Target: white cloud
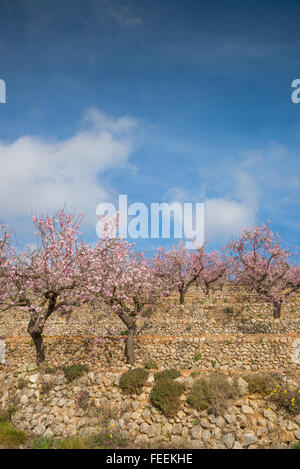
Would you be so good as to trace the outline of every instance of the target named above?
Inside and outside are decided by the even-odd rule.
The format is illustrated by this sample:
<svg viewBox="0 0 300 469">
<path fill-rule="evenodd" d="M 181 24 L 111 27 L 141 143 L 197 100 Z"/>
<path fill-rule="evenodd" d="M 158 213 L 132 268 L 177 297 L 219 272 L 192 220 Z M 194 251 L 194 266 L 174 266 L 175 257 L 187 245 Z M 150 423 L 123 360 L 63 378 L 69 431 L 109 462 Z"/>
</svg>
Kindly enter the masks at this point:
<svg viewBox="0 0 300 469">
<path fill-rule="evenodd" d="M 230 187 L 230 191 L 227 190 L 222 197 L 206 197 L 202 186 L 197 194 L 188 192 L 178 187 L 170 188 L 166 193 L 164 197 L 173 203 L 178 202 L 182 204 L 187 202 L 194 203 L 193 212 L 193 225 L 195 228 L 195 202 L 204 202 L 205 217 L 204 220 L 204 234 L 208 241 L 221 243 L 226 242 L 231 238 L 237 236 L 241 229 L 247 225 L 255 225 L 258 208 L 259 189 L 254 179 L 246 169 L 242 167 L 238 167 L 229 171 L 227 176 Z"/>
<path fill-rule="evenodd" d="M 238 201 L 219 198 L 212 198 L 205 201 L 205 235 L 209 241 L 216 241 L 220 242 L 225 241 L 237 235 L 244 226 L 255 224 L 256 208 L 255 206 Z"/>
<path fill-rule="evenodd" d="M 27 217 L 32 209 L 38 212 L 45 211 L 53 212 L 66 203 L 69 209 L 86 212 L 89 223 L 95 223 L 95 216 L 96 206 L 102 201 L 111 199 L 113 190 L 106 184 L 101 183 L 99 178 L 104 171 L 126 165 L 128 159 L 134 148 L 135 138 L 136 121 L 128 117 L 113 119 L 95 109 L 90 109 L 86 114 L 82 123 L 82 129 L 74 135 L 62 141 L 48 140 L 31 136 L 23 136 L 11 143 L 0 142 L 0 219 L 12 219 L 19 217 Z"/>
</svg>

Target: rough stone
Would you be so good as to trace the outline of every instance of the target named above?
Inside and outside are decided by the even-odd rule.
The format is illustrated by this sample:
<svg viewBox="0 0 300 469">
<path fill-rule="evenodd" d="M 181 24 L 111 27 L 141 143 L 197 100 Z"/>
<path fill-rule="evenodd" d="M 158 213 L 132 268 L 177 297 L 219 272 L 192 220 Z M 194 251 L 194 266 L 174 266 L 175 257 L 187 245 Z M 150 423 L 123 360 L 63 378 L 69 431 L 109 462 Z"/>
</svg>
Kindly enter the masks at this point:
<svg viewBox="0 0 300 469">
<path fill-rule="evenodd" d="M 271 421 L 275 421 L 276 419 L 276 414 L 270 409 L 265 409 L 263 412 L 264 417 Z"/>
<path fill-rule="evenodd" d="M 229 433 L 224 436 L 223 441 L 226 447 L 226 448 L 231 449 L 233 447 L 235 440 L 235 438 L 233 434 L 231 433 Z"/>
<path fill-rule="evenodd" d="M 197 425 L 190 429 L 190 432 L 189 432 L 192 438 L 198 440 L 201 438 L 202 432 L 202 427 L 199 425 Z"/>
<path fill-rule="evenodd" d="M 243 447 L 247 447 L 257 442 L 257 437 L 251 432 L 246 432 L 243 437 L 242 444 Z"/>
</svg>

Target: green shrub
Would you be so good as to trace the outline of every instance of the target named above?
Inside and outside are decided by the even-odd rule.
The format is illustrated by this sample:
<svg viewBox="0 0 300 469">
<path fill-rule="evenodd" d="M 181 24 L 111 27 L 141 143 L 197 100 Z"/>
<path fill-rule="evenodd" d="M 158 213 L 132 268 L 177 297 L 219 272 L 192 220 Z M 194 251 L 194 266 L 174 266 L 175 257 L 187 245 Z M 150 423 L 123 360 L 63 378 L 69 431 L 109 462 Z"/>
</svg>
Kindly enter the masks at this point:
<svg viewBox="0 0 300 469">
<path fill-rule="evenodd" d="M 66 378 L 68 382 L 70 382 L 82 376 L 84 373 L 88 371 L 88 369 L 87 365 L 86 365 L 75 364 L 70 366 L 64 367 L 62 369 Z"/>
<path fill-rule="evenodd" d="M 147 360 L 149 361 L 145 362 L 145 365 L 144 365 L 146 369 L 157 369 L 158 367 L 158 365 L 156 361 L 152 360 Z"/>
<path fill-rule="evenodd" d="M 161 372 L 156 373 L 154 376 L 156 382 L 164 380 L 175 379 L 182 375 L 181 374 L 180 371 L 179 371 L 175 369 L 168 369 Z"/>
<path fill-rule="evenodd" d="M 187 402 L 193 407 L 199 410 L 207 410 L 211 403 L 210 394 L 208 383 L 208 382 L 209 381 L 204 378 L 202 378 L 196 382 L 192 387 L 190 392 L 187 397 Z"/>
<path fill-rule="evenodd" d="M 193 407 L 199 410 L 208 410 L 216 415 L 219 415 L 223 413 L 229 401 L 238 396 L 238 388 L 235 380 L 232 384 L 231 384 L 223 373 L 219 372 L 215 372 L 207 378 L 201 378 L 194 383 L 187 397 L 187 402 Z"/>
<path fill-rule="evenodd" d="M 149 372 L 141 368 L 135 368 L 137 369 L 132 369 L 122 374 L 120 380 L 119 384 L 121 388 L 125 393 L 130 394 L 140 394 L 146 382 L 149 375 Z"/>
<path fill-rule="evenodd" d="M 186 388 L 183 384 L 175 382 L 173 379 L 159 379 L 154 386 L 152 392 L 150 396 L 150 402 L 157 408 L 167 417 L 173 417 L 177 414 L 180 409 L 181 404 L 180 397 Z"/>
</svg>

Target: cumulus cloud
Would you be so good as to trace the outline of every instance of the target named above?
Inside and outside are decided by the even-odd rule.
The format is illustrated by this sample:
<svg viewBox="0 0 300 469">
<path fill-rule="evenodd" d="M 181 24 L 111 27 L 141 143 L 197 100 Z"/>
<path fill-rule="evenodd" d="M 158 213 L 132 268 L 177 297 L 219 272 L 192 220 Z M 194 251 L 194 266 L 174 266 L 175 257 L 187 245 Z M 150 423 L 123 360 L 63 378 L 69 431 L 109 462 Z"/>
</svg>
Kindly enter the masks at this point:
<svg viewBox="0 0 300 469">
<path fill-rule="evenodd" d="M 86 212 L 89 223 L 95 223 L 95 213 L 97 204 L 101 202 L 112 198 L 113 190 L 101 180 L 101 174 L 110 169 L 126 166 L 129 157 L 134 150 L 137 122 L 129 117 L 125 117 L 114 119 L 95 109 L 90 109 L 83 118 L 81 129 L 71 137 L 64 140 L 49 140 L 28 135 L 21 137 L 10 143 L 0 142 L 0 217 L 7 220 L 30 215 L 30 210 L 54 212 L 65 203 L 69 209 Z"/>
<path fill-rule="evenodd" d="M 231 187 L 231 191 L 226 191 L 222 197 L 213 197 L 205 196 L 205 191 L 203 187 L 195 194 L 176 187 L 169 189 L 165 195 L 170 203 L 178 202 L 182 204 L 190 202 L 194 204 L 192 224 L 196 228 L 196 215 L 195 202 L 204 202 L 204 236 L 211 242 L 222 243 L 237 235 L 244 226 L 255 224 L 258 209 L 259 189 L 254 179 L 248 171 L 242 166 L 232 169 L 227 176 Z"/>
<path fill-rule="evenodd" d="M 256 212 L 256 207 L 253 205 L 244 203 L 240 201 L 221 199 L 223 198 L 211 198 L 206 200 L 205 201 L 205 235 L 209 241 L 218 241 L 220 242 L 225 241 L 237 235 L 244 226 L 255 224 Z"/>
</svg>

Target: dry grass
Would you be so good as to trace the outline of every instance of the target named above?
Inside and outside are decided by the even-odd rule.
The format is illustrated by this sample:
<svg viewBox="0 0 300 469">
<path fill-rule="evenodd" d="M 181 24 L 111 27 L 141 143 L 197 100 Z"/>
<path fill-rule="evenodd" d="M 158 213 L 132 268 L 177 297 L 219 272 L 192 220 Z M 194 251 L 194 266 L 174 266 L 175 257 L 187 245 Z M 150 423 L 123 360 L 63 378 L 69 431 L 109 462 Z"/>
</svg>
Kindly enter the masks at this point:
<svg viewBox="0 0 300 469">
<path fill-rule="evenodd" d="M 203 377 L 196 381 L 192 387 L 187 397 L 187 403 L 199 410 L 207 410 L 216 415 L 221 415 L 225 410 L 227 405 L 235 398 L 239 395 L 236 379 L 229 383 L 228 377 L 224 374 L 220 372 L 216 372 L 211 374 L 208 378 Z"/>
</svg>

